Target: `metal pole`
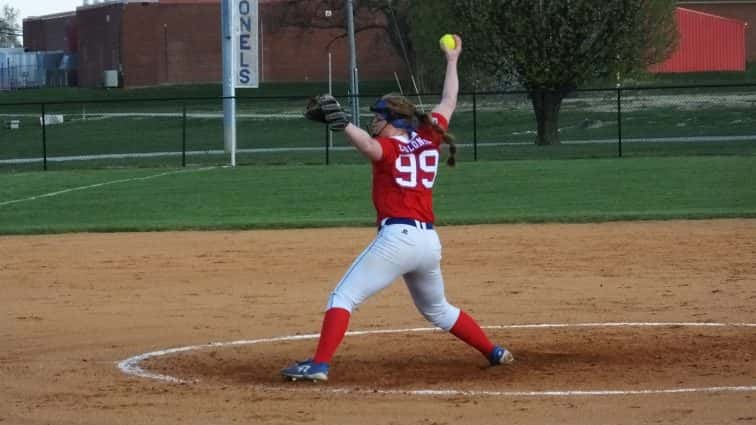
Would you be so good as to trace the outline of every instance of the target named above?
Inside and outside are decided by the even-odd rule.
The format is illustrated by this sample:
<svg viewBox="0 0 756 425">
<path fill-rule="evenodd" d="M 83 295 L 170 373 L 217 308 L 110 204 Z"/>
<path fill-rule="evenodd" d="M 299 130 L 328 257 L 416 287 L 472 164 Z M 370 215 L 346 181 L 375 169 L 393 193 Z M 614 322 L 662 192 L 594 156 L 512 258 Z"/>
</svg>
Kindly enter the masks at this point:
<svg viewBox="0 0 756 425">
<path fill-rule="evenodd" d="M 184 102 L 182 105 L 182 167 L 186 167 L 186 120 L 187 116 L 186 109 L 186 105 Z"/>
<path fill-rule="evenodd" d="M 477 98 L 476 93 L 477 92 L 473 91 L 473 137 L 474 157 L 474 161 L 477 161 L 477 156 L 478 158 L 477 151 L 478 146 L 477 139 Z"/>
<path fill-rule="evenodd" d="M 332 54 L 329 50 L 328 55 L 328 94 L 332 95 L 333 94 L 332 89 Z"/>
<path fill-rule="evenodd" d="M 354 21 L 354 15 L 353 0 L 346 0 L 346 9 L 347 29 L 349 44 L 349 53 L 350 61 L 349 65 L 350 85 L 351 102 L 352 122 L 355 126 L 360 127 L 359 104 L 359 95 L 358 72 L 356 56 L 356 47 Z"/>
<path fill-rule="evenodd" d="M 618 156 L 622 158 L 622 134 L 621 99 L 621 88 L 618 83 L 617 90 L 617 115 L 618 137 Z"/>
<path fill-rule="evenodd" d="M 234 67 L 235 61 L 234 54 L 234 33 L 233 29 L 234 23 L 233 19 L 234 15 L 233 4 L 233 0 L 221 0 L 221 7 L 223 79 L 223 99 L 224 121 L 224 146 L 225 152 L 231 154 L 231 166 L 236 166 L 236 112 Z"/>
<path fill-rule="evenodd" d="M 47 156 L 46 135 L 46 124 L 45 115 L 46 117 L 45 105 L 43 102 L 41 105 L 41 114 L 42 136 L 43 162 L 43 171 L 47 171 Z"/>
<path fill-rule="evenodd" d="M 330 160 L 329 156 L 330 152 L 329 141 L 331 132 L 327 125 L 323 127 L 325 127 L 326 136 L 325 151 L 325 161 L 326 165 L 329 165 Z"/>
<path fill-rule="evenodd" d="M 328 94 L 333 95 L 332 88 L 332 55 L 330 51 L 328 53 L 328 75 L 329 85 Z M 333 133 L 327 129 L 328 137 L 328 147 L 333 147 Z M 325 162 L 328 163 L 328 160 Z"/>
</svg>

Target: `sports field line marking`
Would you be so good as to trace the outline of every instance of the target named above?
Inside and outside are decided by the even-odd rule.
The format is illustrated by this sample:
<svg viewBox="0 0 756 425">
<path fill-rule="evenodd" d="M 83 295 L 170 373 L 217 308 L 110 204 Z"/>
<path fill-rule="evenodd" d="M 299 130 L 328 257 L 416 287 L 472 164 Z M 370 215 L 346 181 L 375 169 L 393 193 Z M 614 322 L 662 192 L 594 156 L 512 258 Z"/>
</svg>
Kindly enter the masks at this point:
<svg viewBox="0 0 756 425">
<path fill-rule="evenodd" d="M 714 387 L 635 390 L 568 390 L 560 391 L 556 390 L 534 391 L 498 391 L 476 390 L 389 390 L 367 389 L 325 388 L 311 388 L 291 386 L 286 387 L 252 386 L 262 390 L 288 392 L 294 393 L 318 391 L 323 393 L 340 394 L 362 394 L 430 396 L 448 397 L 463 396 L 500 397 L 564 397 L 609 396 L 651 395 L 670 394 L 734 392 L 751 392 L 756 391 L 756 386 L 724 386 Z"/>
<path fill-rule="evenodd" d="M 251 385 L 255 388 L 288 392 L 306 392 L 317 391 L 338 394 L 373 394 L 396 395 L 437 396 L 489 396 L 512 397 L 548 397 L 638 395 L 729 392 L 749 392 L 756 391 L 756 386 L 720 386 L 693 388 L 654 389 L 632 390 L 554 390 L 536 391 L 485 391 L 449 389 L 441 390 L 393 390 L 303 387 L 299 386 L 278 387 L 259 385 Z M 225 342 L 214 342 L 206 344 L 179 347 L 149 352 L 130 357 L 116 363 L 118 369 L 127 375 L 178 384 L 190 384 L 194 382 L 167 375 L 145 371 L 139 364 L 148 359 L 167 355 L 211 348 L 259 344 L 275 342 L 316 339 L 320 334 L 297 335 Z M 597 322 L 595 323 L 495 325 L 481 327 L 485 329 L 530 329 L 608 327 L 756 327 L 756 323 L 677 322 Z M 400 329 L 353 331 L 347 332 L 346 336 L 399 333 L 428 332 L 442 332 L 437 328 L 410 328 Z"/>
<path fill-rule="evenodd" d="M 62 156 L 47 156 L 47 162 L 60 162 L 117 159 L 140 158 L 175 157 L 183 155 L 192 156 L 226 155 L 225 150 L 218 149 L 214 150 L 170 151 L 160 152 L 84 155 Z M 740 141 L 756 141 L 756 136 L 694 136 L 690 137 L 642 138 L 624 138 L 621 143 L 664 143 L 679 142 L 694 143 Z M 322 147 L 301 147 L 259 148 L 237 149 L 238 154 L 275 154 L 291 152 L 322 152 L 326 148 Z M 617 139 L 595 139 L 593 140 L 562 140 L 561 144 L 568 145 L 603 144 L 617 144 Z M 46 158 L 40 157 L 1 159 L 0 165 L 12 165 L 36 163 L 43 162 Z M 532 142 L 480 142 L 476 145 L 482 148 L 491 147 L 532 145 Z M 332 151 L 352 151 L 352 146 L 336 146 L 327 148 Z M 474 147 L 472 143 L 457 143 L 456 146 L 463 148 Z"/>
<path fill-rule="evenodd" d="M 161 173 L 147 176 L 116 180 L 93 184 L 89 185 L 70 188 L 62 190 L 24 198 L 0 202 L 0 207 L 17 203 L 32 201 L 40 199 L 52 197 L 72 192 L 79 191 L 106 186 L 114 184 L 153 179 L 156 178 L 181 173 L 205 171 L 213 169 L 218 167 L 205 167 L 205 168 L 186 170 L 179 170 Z"/>
</svg>

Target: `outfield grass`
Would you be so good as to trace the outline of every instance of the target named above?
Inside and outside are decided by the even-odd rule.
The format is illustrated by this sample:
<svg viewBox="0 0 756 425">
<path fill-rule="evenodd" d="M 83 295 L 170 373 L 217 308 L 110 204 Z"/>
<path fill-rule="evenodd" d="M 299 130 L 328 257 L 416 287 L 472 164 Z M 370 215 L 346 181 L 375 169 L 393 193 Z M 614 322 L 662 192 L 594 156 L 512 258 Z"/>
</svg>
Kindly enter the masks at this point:
<svg viewBox="0 0 756 425">
<path fill-rule="evenodd" d="M 188 229 L 232 229 L 371 225 L 374 218 L 370 197 L 369 164 L 328 166 L 247 166 L 234 168 L 146 169 L 8 173 L 0 175 L 0 234 L 18 234 L 105 231 L 142 231 Z M 619 220 L 738 217 L 756 217 L 756 157 L 679 157 L 671 158 L 527 161 L 463 163 L 456 169 L 443 168 L 436 184 L 436 210 L 439 224 L 530 222 L 589 222 Z"/>
</svg>

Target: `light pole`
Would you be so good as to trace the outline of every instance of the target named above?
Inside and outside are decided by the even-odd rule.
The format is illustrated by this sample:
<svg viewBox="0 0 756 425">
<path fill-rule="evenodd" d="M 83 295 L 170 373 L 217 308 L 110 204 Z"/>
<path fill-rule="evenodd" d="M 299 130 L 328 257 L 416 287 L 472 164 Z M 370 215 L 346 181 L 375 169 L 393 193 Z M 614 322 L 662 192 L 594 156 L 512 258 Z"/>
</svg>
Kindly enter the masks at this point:
<svg viewBox="0 0 756 425">
<path fill-rule="evenodd" d="M 236 112 L 235 89 L 235 76 L 234 71 L 235 67 L 234 46 L 234 29 L 233 25 L 234 9 L 234 2 L 231 0 L 221 0 L 221 7 L 222 44 L 223 78 L 224 143 L 224 151 L 230 154 L 231 158 L 231 166 L 236 166 Z"/>
<path fill-rule="evenodd" d="M 346 0 L 346 9 L 347 29 L 349 44 L 349 65 L 350 85 L 351 101 L 352 123 L 358 127 L 360 126 L 359 105 L 359 89 L 358 72 L 356 56 L 355 27 L 354 29 L 354 15 L 353 0 Z"/>
</svg>

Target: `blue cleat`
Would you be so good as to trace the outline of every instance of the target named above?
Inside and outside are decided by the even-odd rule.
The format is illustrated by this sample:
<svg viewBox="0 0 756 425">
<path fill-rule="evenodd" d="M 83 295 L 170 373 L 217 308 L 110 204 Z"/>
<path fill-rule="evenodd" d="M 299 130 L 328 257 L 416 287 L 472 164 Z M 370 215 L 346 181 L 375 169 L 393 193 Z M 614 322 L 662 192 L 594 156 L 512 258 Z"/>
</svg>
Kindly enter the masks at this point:
<svg viewBox="0 0 756 425">
<path fill-rule="evenodd" d="M 328 363 L 315 363 L 310 359 L 300 362 L 296 362 L 292 365 L 281 370 L 281 373 L 284 378 L 293 381 L 299 380 L 322 381 L 327 381 L 328 377 L 329 367 Z"/>
<path fill-rule="evenodd" d="M 514 358 L 511 352 L 504 348 L 500 346 L 495 346 L 491 352 L 488 357 L 489 363 L 493 366 L 504 364 L 509 364 L 513 362 Z"/>
</svg>

